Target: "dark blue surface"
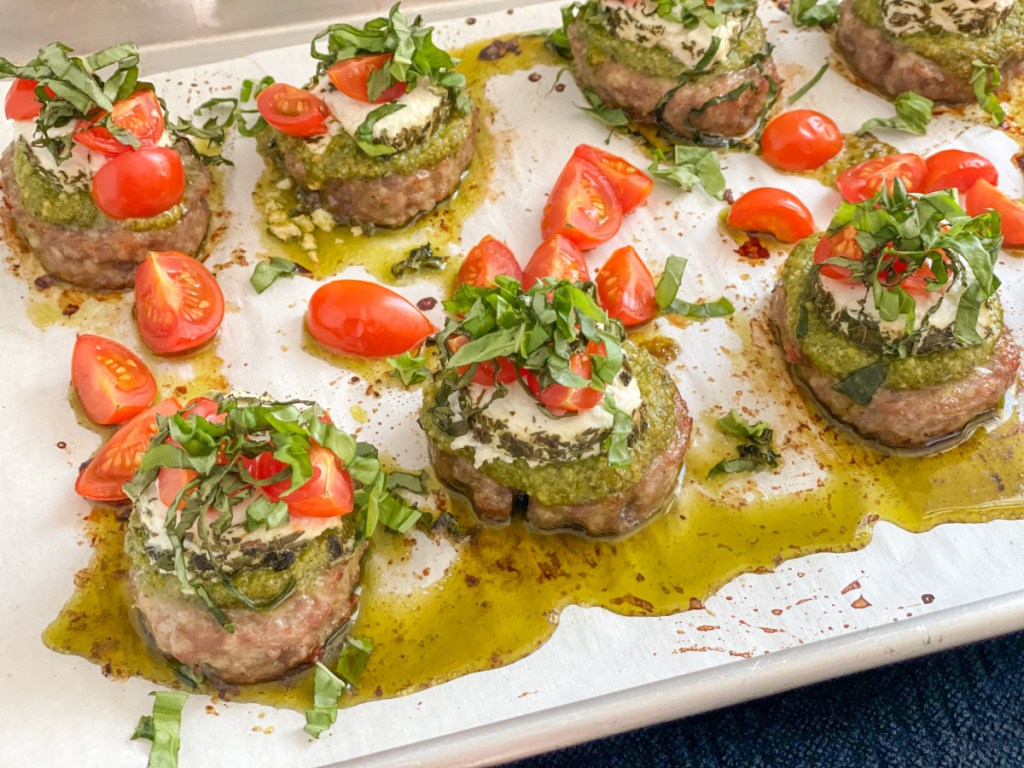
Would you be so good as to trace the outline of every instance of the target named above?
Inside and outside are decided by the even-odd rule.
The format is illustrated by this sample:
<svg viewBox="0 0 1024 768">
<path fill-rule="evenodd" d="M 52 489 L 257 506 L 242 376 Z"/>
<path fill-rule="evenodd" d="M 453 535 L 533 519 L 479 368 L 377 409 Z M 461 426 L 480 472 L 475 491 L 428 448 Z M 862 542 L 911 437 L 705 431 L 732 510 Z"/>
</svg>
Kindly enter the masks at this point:
<svg viewBox="0 0 1024 768">
<path fill-rule="evenodd" d="M 917 767 L 938 768 L 1024 766 L 1024 632 L 947 651 L 658 726 L 654 726 L 510 764 L 509 768 L 720 768 L 797 768 L 824 766 L 831 768 Z"/>
</svg>

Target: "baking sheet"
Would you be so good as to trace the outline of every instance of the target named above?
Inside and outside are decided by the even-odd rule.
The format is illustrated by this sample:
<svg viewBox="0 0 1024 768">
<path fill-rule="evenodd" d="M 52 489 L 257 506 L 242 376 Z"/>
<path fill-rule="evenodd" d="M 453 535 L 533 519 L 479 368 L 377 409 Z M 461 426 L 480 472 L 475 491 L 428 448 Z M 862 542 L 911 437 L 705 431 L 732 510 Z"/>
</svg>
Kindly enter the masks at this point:
<svg viewBox="0 0 1024 768">
<path fill-rule="evenodd" d="M 565 609 L 553 637 L 534 654 L 510 666 L 470 675 L 416 694 L 341 711 L 337 725 L 318 742 L 304 735 L 301 713 L 190 696 L 183 718 L 181 765 L 289 765 L 482 765 L 717 706 L 1024 626 L 1024 565 L 1017 555 L 1024 522 L 998 521 L 982 525 L 945 525 L 920 535 L 879 523 L 870 546 L 856 553 L 815 555 L 785 562 L 772 573 L 740 576 L 705 601 L 704 609 L 662 618 L 624 618 L 593 607 Z M 68 362 L 76 333 L 99 324 L 120 339 L 133 339 L 129 300 L 86 300 L 71 319 L 46 317 L 55 296 L 34 289 L 27 268 L 0 273 L 0 347 L 8 371 L 0 381 L 0 421 L 5 437 L 0 471 L 9 497 L 1 546 L 0 611 L 7 621 L 0 666 L 5 694 L 0 711 L 0 764 L 59 765 L 73 754 L 78 765 L 144 765 L 149 743 L 127 740 L 139 716 L 150 711 L 149 681 L 109 681 L 88 661 L 47 651 L 39 637 L 71 593 L 74 573 L 90 559 L 82 521 L 89 508 L 72 490 L 78 466 L 100 443 L 96 434 L 76 423 L 68 399 Z M 686 195 L 659 184 L 649 204 L 631 217 L 615 240 L 587 257 L 595 267 L 617 246 L 634 241 L 657 271 L 669 252 L 689 257 L 686 299 L 729 296 L 738 307 L 735 321 L 658 327 L 687 351 L 672 369 L 695 415 L 745 404 L 785 433 L 796 431 L 801 415 L 774 405 L 775 397 L 744 378 L 736 360 L 784 254 L 777 248 L 765 264 L 739 263 L 716 223 L 722 205 L 697 190 Z M 490 195 L 462 229 L 464 251 L 488 232 L 502 237 L 524 259 L 536 244 L 541 208 L 556 169 L 579 142 L 601 143 L 606 131 L 572 105 L 584 103 L 568 76 L 564 93 L 551 90 L 558 72 L 544 66 L 538 85 L 523 71 L 491 80 L 486 96 L 499 108 L 490 129 L 499 145 Z M 247 285 L 251 267 L 230 266 L 217 273 L 231 308 L 212 353 L 223 359 L 222 372 L 233 388 L 320 400 L 344 427 L 356 428 L 347 409 L 362 396 L 341 371 L 302 351 L 302 313 L 317 284 L 309 280 L 281 281 L 260 297 Z M 226 84 L 270 72 L 279 80 L 304 81 L 310 70 L 304 44 L 153 77 L 176 115 Z M 225 205 L 233 215 L 208 264 L 225 265 L 241 250 L 253 260 L 267 249 L 256 232 L 250 193 L 260 167 L 249 141 L 239 139 L 232 151 L 237 166 L 226 178 Z M 948 146 L 975 149 L 997 162 L 1003 190 L 1020 197 L 1022 180 L 1010 160 L 1016 145 L 998 133 L 944 114 L 923 138 L 885 134 L 899 149 L 926 153 Z M 839 197 L 811 179 L 778 174 L 751 156 L 731 152 L 722 159 L 729 186 L 739 190 L 765 184 L 789 188 L 809 205 L 819 226 L 825 226 Z M 823 35 L 793 30 L 776 8 L 761 8 L 790 93 L 813 74 L 829 54 Z M 420 394 L 392 388 L 360 435 L 381 442 L 407 468 L 423 465 L 425 452 L 418 441 L 398 438 L 412 425 Z M 447 45 L 558 24 L 556 3 L 440 23 L 436 39 Z M 891 114 L 890 107 L 829 71 L 799 105 L 823 110 L 850 132 L 868 116 Z M 820 472 L 800 445 L 766 487 L 726 486 L 724 495 L 798 493 L 818 482 Z M 1009 325 L 1024 328 L 1024 261 L 1003 256 L 999 269 Z M 188 360 L 159 363 L 155 371 L 162 384 L 187 376 Z M 414 299 L 439 293 L 434 283 L 417 283 L 401 290 Z M 629 142 L 613 136 L 611 149 L 645 165 Z M 410 589 L 408 574 L 395 573 L 394 590 Z M 0 146 L 10 141 L 10 127 L 1 126 Z"/>
</svg>

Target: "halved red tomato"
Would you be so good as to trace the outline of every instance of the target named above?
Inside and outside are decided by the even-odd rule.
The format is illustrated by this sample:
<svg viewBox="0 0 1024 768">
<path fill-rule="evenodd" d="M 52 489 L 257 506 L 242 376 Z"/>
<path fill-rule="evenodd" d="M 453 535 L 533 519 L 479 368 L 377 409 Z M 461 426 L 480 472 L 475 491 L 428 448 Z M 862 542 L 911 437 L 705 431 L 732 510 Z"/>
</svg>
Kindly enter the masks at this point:
<svg viewBox="0 0 1024 768">
<path fill-rule="evenodd" d="M 120 428 L 99 450 L 81 472 L 75 484 L 75 490 L 82 497 L 97 501 L 119 501 L 128 499 L 121 487 L 130 480 L 139 466 L 143 454 L 157 430 L 156 415 L 171 416 L 181 408 L 178 399 L 171 397 L 138 414 Z"/>
<path fill-rule="evenodd" d="M 289 494 L 292 480 L 290 476 L 283 480 L 259 487 L 259 491 L 272 502 L 283 501 L 287 504 L 290 515 L 301 517 L 331 517 L 343 515 L 352 511 L 354 504 L 354 495 L 351 477 L 337 456 L 327 448 L 313 444 L 309 455 L 312 466 L 312 477 Z M 241 459 L 243 466 L 255 478 L 261 480 L 275 476 L 284 469 L 288 469 L 288 465 L 275 458 L 270 450 L 252 459 Z"/>
<path fill-rule="evenodd" d="M 561 234 L 557 234 L 542 243 L 533 254 L 523 271 L 522 284 L 524 288 L 529 288 L 544 277 L 552 277 L 573 281 L 590 281 L 590 273 L 582 253 L 577 245 L 569 238 Z"/>
<path fill-rule="evenodd" d="M 910 153 L 901 153 L 870 159 L 841 172 L 836 179 L 836 184 L 841 195 L 847 202 L 856 203 L 861 202 L 875 195 L 881 189 L 883 182 L 891 192 L 893 178 L 901 178 L 908 192 L 920 192 L 923 188 L 927 172 L 925 162 L 920 156 Z"/>
<path fill-rule="evenodd" d="M 335 87 L 347 96 L 362 102 L 370 102 L 368 91 L 369 79 L 373 73 L 383 69 L 390 63 L 393 57 L 389 52 L 360 56 L 337 62 L 327 69 L 327 73 Z M 384 90 L 372 103 L 379 104 L 394 101 L 406 92 L 408 85 L 404 82 L 397 82 Z"/>
<path fill-rule="evenodd" d="M 115 103 L 110 117 L 114 124 L 131 132 L 139 141 L 142 147 L 156 146 L 162 137 L 165 124 L 163 114 L 155 94 L 152 90 L 140 90 L 125 99 Z M 131 151 L 132 147 L 115 138 L 105 126 L 96 124 L 107 113 L 103 113 L 89 122 L 83 122 L 84 127 L 74 133 L 73 140 L 92 150 L 111 156 Z"/>
<path fill-rule="evenodd" d="M 726 218 L 729 225 L 748 232 L 767 232 L 783 243 L 794 243 L 814 232 L 813 216 L 804 204 L 792 194 L 784 190 L 771 187 L 760 187 L 747 192 L 733 203 Z"/>
<path fill-rule="evenodd" d="M 92 198 L 98 209 L 111 219 L 148 218 L 164 213 L 182 201 L 185 192 L 186 180 L 181 157 L 173 149 L 161 147 L 145 147 L 114 156 L 94 174 L 91 187 Z"/>
<path fill-rule="evenodd" d="M 964 201 L 964 207 L 969 216 L 977 216 L 992 208 L 1000 214 L 1000 224 L 1004 245 L 1013 246 L 1024 246 L 1024 202 L 1011 198 L 984 179 L 978 179 L 967 192 Z"/>
<path fill-rule="evenodd" d="M 220 286 L 207 268 L 195 258 L 177 251 L 149 252 L 137 270 L 135 289 L 135 312 L 140 335 L 147 346 L 159 354 L 177 353 L 192 349 L 206 342 L 217 333 L 224 316 L 224 299 Z"/>
<path fill-rule="evenodd" d="M 617 196 L 624 215 L 630 213 L 648 198 L 654 187 L 654 182 L 647 174 L 621 157 L 591 145 L 581 144 L 574 149 L 573 157 L 578 157 L 592 164 L 600 170 L 611 184 Z"/>
<path fill-rule="evenodd" d="M 496 360 L 479 363 L 472 379 L 473 382 L 482 386 L 495 386 L 495 363 L 497 363 L 497 381 L 504 384 L 508 384 L 516 380 L 517 376 L 516 366 L 507 357 L 499 356 Z M 449 349 L 453 354 L 464 345 L 469 342 L 469 338 L 463 335 L 458 335 L 449 338 L 447 344 Z M 470 366 L 460 366 L 456 369 L 461 373 L 466 373 Z"/>
<path fill-rule="evenodd" d="M 320 98 L 309 92 L 283 83 L 274 83 L 261 91 L 257 97 L 257 109 L 270 126 L 288 135 L 296 137 L 310 137 L 324 135 L 327 130 L 325 122 L 326 106 Z"/>
<path fill-rule="evenodd" d="M 310 299 L 306 315 L 306 325 L 311 335 L 322 345 L 337 352 L 367 357 L 380 357 L 398 355 L 417 346 L 436 329 L 428 318 L 415 306 L 402 296 L 387 288 L 371 282 L 355 280 L 336 280 L 319 287 Z"/>
<path fill-rule="evenodd" d="M 252 458 L 241 457 L 238 461 L 252 477 L 258 480 L 266 480 L 289 468 L 287 464 L 274 457 L 273 452 L 268 450 Z M 290 471 L 288 476 L 281 480 L 258 487 L 261 493 L 273 502 L 279 501 L 281 497 L 291 486 Z"/>
<path fill-rule="evenodd" d="M 848 225 L 832 236 L 821 237 L 816 246 L 813 258 L 815 264 L 822 264 L 832 257 L 840 257 L 855 261 L 862 261 L 864 256 L 863 251 L 856 240 L 856 231 L 854 227 Z M 847 268 L 832 264 L 826 264 L 820 268 L 821 274 L 832 279 L 842 280 L 852 284 L 851 273 Z"/>
<path fill-rule="evenodd" d="M 217 402 L 204 396 L 193 398 L 193 399 L 187 403 L 182 413 L 186 416 L 194 414 L 200 416 L 212 424 L 222 424 L 226 421 L 227 413 L 218 413 L 219 408 Z"/>
<path fill-rule="evenodd" d="M 146 365 L 136 354 L 116 341 L 91 334 L 82 334 L 76 339 L 72 356 L 71 382 L 81 405 L 91 420 L 104 425 L 123 423 L 151 405 L 157 394 L 155 379 Z"/>
<path fill-rule="evenodd" d="M 523 271 L 512 251 L 502 242 L 497 240 L 490 235 L 487 235 L 469 251 L 460 268 L 457 278 L 457 285 L 465 284 L 482 287 L 494 286 L 497 274 L 514 278 L 522 282 L 523 278 Z"/>
<path fill-rule="evenodd" d="M 762 158 L 770 165 L 781 170 L 794 171 L 812 170 L 819 167 L 837 154 L 843 147 L 843 136 L 835 122 L 825 115 L 813 110 L 799 109 L 782 113 L 767 123 L 761 137 Z"/>
<path fill-rule="evenodd" d="M 160 501 L 169 508 L 174 502 L 183 487 L 196 478 L 198 474 L 194 470 L 168 467 L 162 467 L 159 471 L 157 477 L 157 490 Z M 184 496 L 179 503 L 179 509 L 184 506 L 186 500 Z"/>
<path fill-rule="evenodd" d="M 618 319 L 627 327 L 648 321 L 653 317 L 657 309 L 655 298 L 656 287 L 649 269 L 632 246 L 626 246 L 615 251 L 597 273 L 596 284 L 601 305 L 610 316 Z"/>
<path fill-rule="evenodd" d="M 524 378 L 529 389 L 540 402 L 554 413 L 587 411 L 603 402 L 604 393 L 589 387 L 573 388 L 561 384 L 553 383 L 542 389 L 536 376 L 529 372 Z M 591 355 L 596 354 L 605 355 L 605 345 L 589 342 L 586 352 L 575 353 L 570 357 L 569 366 L 571 371 L 585 379 L 592 379 Z"/>
<path fill-rule="evenodd" d="M 589 162 L 574 156 L 567 163 L 557 180 L 545 206 L 541 224 L 542 237 L 547 240 L 558 234 L 569 238 L 584 250 L 595 247 L 611 239 L 619 230 L 622 220 L 622 208 L 611 183 L 599 169 Z"/>
<path fill-rule="evenodd" d="M 5 116 L 12 120 L 34 120 L 38 118 L 42 108 L 42 104 L 39 100 L 35 92 L 39 82 L 29 79 L 16 79 L 9 90 L 5 99 Z M 55 96 L 54 92 L 47 86 L 45 91 L 51 98 Z"/>
<path fill-rule="evenodd" d="M 998 173 L 994 165 L 984 157 L 977 153 L 955 149 L 947 149 L 926 157 L 925 162 L 927 172 L 922 191 L 928 193 L 955 187 L 961 194 L 967 192 L 979 178 L 994 186 L 998 184 Z"/>
</svg>

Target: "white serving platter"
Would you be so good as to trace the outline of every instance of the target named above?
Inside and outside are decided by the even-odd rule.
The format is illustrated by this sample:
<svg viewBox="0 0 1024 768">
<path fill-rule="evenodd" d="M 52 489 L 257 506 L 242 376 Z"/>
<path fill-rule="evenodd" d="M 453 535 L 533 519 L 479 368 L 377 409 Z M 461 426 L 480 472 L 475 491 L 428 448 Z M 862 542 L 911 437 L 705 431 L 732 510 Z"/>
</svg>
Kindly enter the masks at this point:
<svg viewBox="0 0 1024 768">
<path fill-rule="evenodd" d="M 973 525 L 942 525 L 920 535 L 879 523 L 868 547 L 854 553 L 813 555 L 784 562 L 773 572 L 740 576 L 706 600 L 704 609 L 660 618 L 625 618 L 597 608 L 567 608 L 550 640 L 524 660 L 401 697 L 343 709 L 336 726 L 317 742 L 303 734 L 301 713 L 191 696 L 184 713 L 180 765 L 417 766 L 488 765 L 1024 628 L 1024 521 L 997 521 Z M 0 611 L 6 626 L 0 646 L 0 765 L 142 766 L 149 745 L 127 739 L 140 715 L 150 710 L 152 684 L 144 680 L 112 681 L 85 659 L 53 653 L 39 639 L 73 589 L 73 576 L 91 557 L 82 519 L 90 507 L 72 492 L 77 467 L 99 444 L 96 434 L 78 424 L 68 403 L 68 368 L 74 337 L 94 317 L 131 335 L 130 300 L 85 303 L 77 318 L 38 323 L 40 297 L 29 281 L 7 269 L 0 272 L 0 356 L 7 370 L 0 380 L 0 479 L 8 494 L 0 547 Z M 311 3 L 290 9 L 263 2 L 247 24 L 226 8 L 195 2 L 161 26 L 144 22 L 160 4 L 140 6 L 119 17 L 112 5 L 55 12 L 48 25 L 26 13 L 24 35 L 6 28 L 0 53 L 16 60 L 55 38 L 85 50 L 131 37 L 138 23 L 145 65 L 177 113 L 206 99 L 216 88 L 267 72 L 300 83 L 309 75 L 305 41 L 328 20 L 365 20 L 387 9 L 378 1 L 328 17 L 326 8 Z M 565 92 L 550 91 L 558 72 L 538 67 L 546 88 L 526 86 L 527 70 L 491 80 L 487 97 L 500 108 L 490 129 L 507 151 L 497 158 L 492 192 L 462 230 L 464 251 L 487 233 L 499 234 L 524 258 L 534 247 L 542 202 L 558 168 L 578 142 L 601 143 L 606 131 L 572 106 L 583 101 L 567 75 Z M 359 395 L 340 372 L 302 350 L 302 315 L 314 281 L 290 280 L 257 297 L 248 286 L 249 268 L 229 267 L 217 273 L 231 307 L 215 349 L 233 388 L 317 399 L 344 416 Z M 698 190 L 685 195 L 660 184 L 649 204 L 629 221 L 614 243 L 641 242 L 657 268 L 671 251 L 690 257 L 689 276 L 705 298 L 728 293 L 742 316 L 757 315 L 783 257 L 780 251 L 744 281 L 716 224 L 721 205 Z M 695 415 L 752 401 L 784 430 L 799 417 L 773 406 L 770 393 L 752 392 L 727 355 L 741 347 L 734 324 L 659 328 L 691 353 L 671 367 Z M 454 47 L 495 35 L 553 27 L 559 23 L 558 4 L 406 3 L 438 25 L 437 41 Z M 1021 196 L 1021 177 L 1010 161 L 1017 145 L 998 132 L 944 114 L 922 138 L 886 134 L 899 149 L 926 154 L 946 145 L 978 150 L 994 160 L 1009 194 Z M 207 263 L 226 264 L 235 249 L 265 254 L 249 193 L 261 166 L 249 142 L 238 140 L 232 149 L 237 168 L 228 175 L 224 206 L 232 211 L 229 228 Z M 775 7 L 761 8 L 783 77 L 799 85 L 829 57 L 828 44 L 821 33 L 796 31 Z M 722 162 L 730 187 L 783 186 L 804 199 L 823 228 L 839 197 L 813 180 L 777 174 L 755 157 L 728 153 Z M 800 104 L 827 112 L 848 132 L 868 115 L 886 115 L 887 104 L 829 71 Z M 380 441 L 408 468 L 425 464 L 425 449 L 415 440 L 397 440 L 393 427 L 412 426 L 419 395 L 394 389 L 362 435 Z M 1024 259 L 1002 258 L 1000 268 L 1009 325 L 1024 329 Z M 795 494 L 818 477 L 798 455 L 772 482 Z M 629 142 L 614 136 L 612 149 L 643 163 Z M 426 282 L 402 290 L 415 299 L 437 291 Z M 156 374 L 171 378 L 180 362 L 167 362 Z M 1 125 L 0 146 L 12 138 L 9 125 Z M 611 250 L 611 244 L 591 258 L 598 265 Z M 1011 402 L 1007 418 L 1020 419 Z"/>
</svg>

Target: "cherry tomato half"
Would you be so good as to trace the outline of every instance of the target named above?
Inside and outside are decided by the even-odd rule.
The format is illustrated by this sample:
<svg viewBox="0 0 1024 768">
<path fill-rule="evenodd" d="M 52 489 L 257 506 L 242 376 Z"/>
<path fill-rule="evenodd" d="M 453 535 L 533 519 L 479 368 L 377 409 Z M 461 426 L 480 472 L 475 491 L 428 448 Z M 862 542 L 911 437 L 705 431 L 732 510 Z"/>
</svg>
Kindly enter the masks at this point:
<svg viewBox="0 0 1024 768">
<path fill-rule="evenodd" d="M 624 215 L 630 213 L 647 199 L 654 187 L 654 182 L 647 174 L 621 157 L 590 145 L 583 144 L 576 147 L 572 155 L 591 163 L 600 170 L 611 184 L 617 196 Z"/>
<path fill-rule="evenodd" d="M 589 387 L 573 388 L 557 383 L 553 383 L 541 389 L 538 378 L 533 374 L 527 374 L 524 379 L 534 396 L 545 406 L 556 414 L 564 412 L 577 412 L 591 409 L 603 401 L 604 393 Z M 591 379 L 592 373 L 591 358 L 593 354 L 605 354 L 604 344 L 589 342 L 586 352 L 578 352 L 570 356 L 569 365 L 571 371 L 584 379 Z"/>
<path fill-rule="evenodd" d="M 948 149 L 936 153 L 924 159 L 927 172 L 922 191 L 928 193 L 955 187 L 961 194 L 967 192 L 979 178 L 994 186 L 998 185 L 998 173 L 994 165 L 984 157 L 976 153 L 957 149 Z"/>
<path fill-rule="evenodd" d="M 173 149 L 161 147 L 145 147 L 133 151 L 129 151 L 112 158 L 94 174 L 91 187 L 92 198 L 98 209 L 112 219 L 147 218 L 159 215 L 181 202 L 184 196 L 186 181 L 184 169 L 181 158 Z"/>
<path fill-rule="evenodd" d="M 561 234 L 557 234 L 542 243 L 533 254 L 523 271 L 522 286 L 528 289 L 544 277 L 552 277 L 573 281 L 590 281 L 589 270 L 579 247 L 569 238 Z"/>
<path fill-rule="evenodd" d="M 978 179 L 967 192 L 964 201 L 965 210 L 973 217 L 981 214 L 990 209 L 997 211 L 1000 216 L 1000 223 L 1004 244 L 1008 246 L 1024 246 L 1024 202 L 1010 198 L 986 180 Z"/>
<path fill-rule="evenodd" d="M 834 235 L 821 238 L 816 246 L 813 258 L 815 264 L 822 264 L 832 257 L 840 257 L 855 261 L 862 261 L 864 254 L 856 239 L 856 229 L 851 226 L 846 226 Z M 831 264 L 825 264 L 820 270 L 821 274 L 830 278 L 844 281 L 852 285 L 850 270 L 842 266 Z"/>
<path fill-rule="evenodd" d="M 782 113 L 771 120 L 765 127 L 761 137 L 762 158 L 770 165 L 780 170 L 793 171 L 811 170 L 819 167 L 837 154 L 843 147 L 843 136 L 835 122 L 824 114 L 809 109 L 800 109 Z"/>
<path fill-rule="evenodd" d="M 79 401 L 89 418 L 97 423 L 106 425 L 123 423 L 151 405 L 157 394 L 155 379 L 146 365 L 136 354 L 116 341 L 91 334 L 82 334 L 76 339 L 72 356 L 71 381 Z"/>
<path fill-rule="evenodd" d="M 296 137 L 308 137 L 324 135 L 327 130 L 325 122 L 326 106 L 322 100 L 310 92 L 282 83 L 274 83 L 261 91 L 257 97 L 257 109 L 270 126 L 285 134 Z"/>
<path fill-rule="evenodd" d="M 337 62 L 328 68 L 327 73 L 335 87 L 350 98 L 366 103 L 370 102 L 368 91 L 369 79 L 373 73 L 383 69 L 389 64 L 393 57 L 389 52 L 355 57 Z M 397 82 L 384 90 L 373 103 L 379 104 L 394 101 L 406 92 L 407 86 L 406 82 Z"/>
<path fill-rule="evenodd" d="M 150 441 L 157 431 L 156 415 L 171 416 L 181 408 L 179 403 L 173 396 L 138 414 L 122 426 L 99 450 L 81 472 L 75 484 L 75 490 L 82 497 L 97 501 L 119 501 L 128 499 L 121 487 L 132 478 Z"/>
<path fill-rule="evenodd" d="M 291 482 L 291 471 L 288 465 L 274 457 L 272 451 L 266 451 L 251 459 L 241 458 L 241 463 L 253 478 L 260 480 L 270 478 L 285 470 L 289 470 L 287 478 L 267 485 L 259 486 L 259 491 L 272 502 L 283 501 L 287 504 L 290 515 L 298 517 L 332 517 L 344 515 L 352 511 L 354 504 L 353 484 L 350 475 L 343 467 L 339 458 L 328 449 L 313 443 L 309 455 L 312 466 L 312 476 L 304 483 L 290 492 Z"/>
<path fill-rule="evenodd" d="M 627 327 L 648 321 L 653 317 L 657 309 L 655 298 L 655 283 L 647 266 L 632 246 L 626 246 L 615 251 L 597 273 L 596 283 L 600 304 L 610 316 L 618 319 Z"/>
<path fill-rule="evenodd" d="M 154 92 L 150 90 L 140 90 L 127 98 L 115 103 L 111 115 L 112 122 L 132 133 L 139 141 L 142 147 L 156 146 L 163 135 L 165 122 L 161 108 Z M 103 115 L 89 123 L 85 123 L 86 127 L 75 132 L 72 139 L 90 149 L 109 156 L 117 155 L 131 151 L 132 147 L 115 138 L 105 126 L 95 124 Z"/>
<path fill-rule="evenodd" d="M 545 206 L 541 224 L 542 237 L 547 240 L 557 234 L 565 235 L 584 250 L 595 247 L 611 239 L 619 230 L 622 220 L 622 208 L 612 185 L 600 170 L 592 164 L 578 157 L 571 157 L 559 176 Z"/>
<path fill-rule="evenodd" d="M 726 220 L 729 225 L 748 232 L 768 232 L 781 242 L 794 243 L 814 232 L 814 223 L 812 214 L 800 200 L 786 190 L 770 187 L 760 187 L 744 193 L 731 207 Z"/>
<path fill-rule="evenodd" d="M 224 316 L 224 299 L 220 286 L 207 268 L 197 259 L 177 251 L 149 252 L 138 268 L 134 292 L 136 317 L 141 338 L 157 354 L 177 353 L 192 349 L 206 342 L 217 333 Z"/>
<path fill-rule="evenodd" d="M 319 287 L 310 299 L 306 316 L 306 326 L 313 337 L 325 347 L 341 353 L 369 357 L 378 357 L 398 355 L 417 346 L 435 330 L 429 319 L 415 306 L 396 292 L 374 283 L 356 280 L 336 280 Z"/>
<path fill-rule="evenodd" d="M 43 105 L 39 100 L 35 92 L 39 82 L 29 79 L 16 79 L 7 94 L 5 100 L 5 116 L 12 120 L 34 120 L 38 118 Z M 52 90 L 48 87 L 44 88 L 51 99 L 56 95 Z"/>
<path fill-rule="evenodd" d="M 495 386 L 495 361 L 497 364 L 497 383 L 509 384 L 517 379 L 517 371 L 515 365 L 507 357 L 501 356 L 492 361 L 486 361 L 479 363 L 472 379 L 474 383 L 483 386 Z M 469 342 L 469 338 L 463 335 L 449 337 L 446 345 L 453 354 L 464 345 Z M 456 369 L 463 375 L 471 366 L 460 366 Z"/>
<path fill-rule="evenodd" d="M 523 271 L 511 250 L 502 242 L 487 234 L 479 243 L 472 248 L 462 263 L 457 278 L 457 285 L 464 284 L 481 287 L 494 286 L 497 274 L 514 278 L 522 282 L 523 278 Z"/>
<path fill-rule="evenodd" d="M 927 172 L 925 162 L 920 156 L 910 153 L 901 153 L 867 160 L 840 173 L 835 181 L 843 200 L 853 203 L 861 202 L 875 195 L 881 189 L 883 182 L 890 191 L 893 178 L 901 178 L 908 192 L 918 192 L 922 190 Z"/>
</svg>

